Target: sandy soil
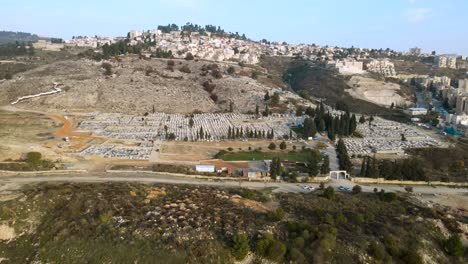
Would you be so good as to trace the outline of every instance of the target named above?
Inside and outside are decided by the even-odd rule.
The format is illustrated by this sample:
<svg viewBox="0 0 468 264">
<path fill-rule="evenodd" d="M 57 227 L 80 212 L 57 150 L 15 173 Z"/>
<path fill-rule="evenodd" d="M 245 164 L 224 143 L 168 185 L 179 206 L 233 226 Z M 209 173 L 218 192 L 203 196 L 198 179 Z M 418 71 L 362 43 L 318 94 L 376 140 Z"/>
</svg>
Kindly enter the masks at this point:
<svg viewBox="0 0 468 264">
<path fill-rule="evenodd" d="M 2 225 L 4 224 L 0 225 L 0 240 L 9 240 L 14 239 L 16 235 L 14 230 L 15 229 L 7 225 Z"/>
<path fill-rule="evenodd" d="M 365 100 L 376 104 L 385 106 L 389 106 L 393 103 L 396 105 L 403 105 L 411 103 L 408 101 L 399 94 L 400 90 L 400 85 L 394 83 L 379 81 L 368 77 L 360 76 L 354 76 L 348 81 L 348 85 L 353 88 L 345 91 L 355 98 Z"/>
<path fill-rule="evenodd" d="M 267 150 L 268 145 L 273 141 L 266 140 L 261 141 L 237 141 L 215 142 L 178 142 L 174 141 L 170 142 L 164 142 L 160 151 L 159 160 L 150 160 L 150 162 L 179 161 L 190 161 L 195 162 L 195 161 L 212 159 L 215 154 L 222 150 L 227 150 L 227 148 L 231 147 L 235 150 L 239 150 L 239 148 L 246 151 L 250 147 L 253 149 L 260 147 L 264 150 Z M 288 141 L 288 147 L 290 148 L 295 144 L 299 150 L 301 145 L 299 142 L 289 143 Z M 276 142 L 279 146 L 280 141 Z"/>
</svg>

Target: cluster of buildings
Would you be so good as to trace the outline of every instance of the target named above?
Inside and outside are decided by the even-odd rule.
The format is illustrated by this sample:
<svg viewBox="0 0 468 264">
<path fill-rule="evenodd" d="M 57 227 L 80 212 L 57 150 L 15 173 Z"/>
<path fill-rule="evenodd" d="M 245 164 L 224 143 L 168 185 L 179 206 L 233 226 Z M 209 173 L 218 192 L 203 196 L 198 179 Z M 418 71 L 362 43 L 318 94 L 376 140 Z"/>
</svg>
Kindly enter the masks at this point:
<svg viewBox="0 0 468 264">
<path fill-rule="evenodd" d="M 271 160 L 262 160 L 246 162 L 222 162 L 214 160 L 215 161 L 207 161 L 201 162 L 205 164 L 195 165 L 195 172 L 206 173 L 224 173 L 229 176 L 239 177 L 243 177 L 251 179 L 251 180 L 264 178 L 269 176 Z"/>
<path fill-rule="evenodd" d="M 372 60 L 368 63 L 366 64 L 367 70 L 367 71 L 377 73 L 386 77 L 392 77 L 396 76 L 396 73 L 394 63 L 391 62 L 387 59 L 382 59 L 378 60 Z"/>
<path fill-rule="evenodd" d="M 339 73 L 344 75 L 349 74 L 362 74 L 364 73 L 363 66 L 363 62 L 352 59 L 343 59 L 345 60 L 328 61 L 326 65 L 327 68 L 336 70 Z"/>
<path fill-rule="evenodd" d="M 468 79 L 461 79 L 453 82 L 448 76 L 436 77 L 424 77 L 414 78 L 411 80 L 427 90 L 426 93 L 428 93 L 430 98 L 440 98 L 432 101 L 439 103 L 438 107 L 439 113 L 444 116 L 440 121 L 440 126 L 452 126 L 457 127 L 459 126 L 464 127 L 468 127 Z M 454 110 L 452 114 L 445 111 L 453 108 Z M 449 108 L 445 110 L 442 107 Z"/>
<path fill-rule="evenodd" d="M 434 57 L 434 61 L 433 66 L 439 68 L 446 68 L 457 69 L 457 55 L 440 55 Z"/>
<path fill-rule="evenodd" d="M 353 58 L 346 58 L 348 59 L 336 60 L 327 61 L 326 66 L 327 68 L 335 70 L 341 74 L 362 74 L 366 72 L 365 70 L 372 72 L 377 73 L 386 77 L 392 77 L 396 76 L 395 65 L 387 59 L 379 59 L 367 60 L 366 62 L 357 60 Z"/>
</svg>

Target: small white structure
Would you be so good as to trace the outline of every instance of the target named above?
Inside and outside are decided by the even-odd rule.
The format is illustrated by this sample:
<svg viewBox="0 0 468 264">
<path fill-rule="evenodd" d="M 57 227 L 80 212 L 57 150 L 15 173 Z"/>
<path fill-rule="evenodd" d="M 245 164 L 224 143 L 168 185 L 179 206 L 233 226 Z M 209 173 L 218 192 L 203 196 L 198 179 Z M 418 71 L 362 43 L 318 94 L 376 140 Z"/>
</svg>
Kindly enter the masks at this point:
<svg viewBox="0 0 468 264">
<path fill-rule="evenodd" d="M 349 179 L 350 175 L 346 172 L 348 171 L 343 170 L 341 171 L 330 171 L 329 175 L 331 179 L 340 179 L 341 176 L 344 179 Z"/>
<path fill-rule="evenodd" d="M 426 115 L 428 111 L 426 108 L 409 108 L 405 110 L 406 113 L 412 116 L 422 115 Z"/>
<path fill-rule="evenodd" d="M 196 165 L 196 168 L 195 168 L 197 172 L 215 172 L 215 166 L 213 165 Z"/>
</svg>

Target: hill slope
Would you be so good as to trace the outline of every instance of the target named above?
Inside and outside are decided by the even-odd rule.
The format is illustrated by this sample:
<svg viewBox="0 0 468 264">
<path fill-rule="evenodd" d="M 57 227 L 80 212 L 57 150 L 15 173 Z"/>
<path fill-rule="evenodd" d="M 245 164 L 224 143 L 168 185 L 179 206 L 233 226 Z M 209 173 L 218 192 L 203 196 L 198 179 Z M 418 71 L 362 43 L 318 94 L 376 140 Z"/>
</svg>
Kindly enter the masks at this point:
<svg viewBox="0 0 468 264">
<path fill-rule="evenodd" d="M 0 44 L 10 43 L 15 41 L 22 42 L 35 42 L 41 39 L 38 35 L 29 33 L 22 32 L 4 31 L 0 31 Z"/>
<path fill-rule="evenodd" d="M 51 63 L 17 75 L 11 80 L 0 83 L 0 104 L 7 104 L 22 96 L 51 90 L 52 83 L 58 82 L 63 84 L 63 92 L 55 95 L 42 97 L 20 103 L 18 107 L 28 107 L 47 110 L 55 109 L 84 112 L 100 111 L 104 112 L 145 113 L 154 110 L 158 112 L 175 113 L 190 113 L 196 110 L 204 112 L 216 112 L 228 110 L 232 101 L 234 112 L 241 112 L 254 111 L 257 104 L 262 110 L 264 106 L 263 97 L 266 91 L 272 93 L 272 89 L 248 77 L 244 77 L 235 73 L 230 75 L 226 73 L 228 65 L 220 63 L 216 66 L 208 62 L 196 61 L 175 60 L 173 67 L 168 67 L 168 61 L 160 59 L 142 60 L 132 56 L 128 56 L 112 63 L 113 76 L 105 76 L 101 64 L 87 60 L 66 60 Z M 236 73 L 243 70 L 235 64 Z M 214 71 L 219 71 L 220 75 L 215 76 Z"/>
</svg>

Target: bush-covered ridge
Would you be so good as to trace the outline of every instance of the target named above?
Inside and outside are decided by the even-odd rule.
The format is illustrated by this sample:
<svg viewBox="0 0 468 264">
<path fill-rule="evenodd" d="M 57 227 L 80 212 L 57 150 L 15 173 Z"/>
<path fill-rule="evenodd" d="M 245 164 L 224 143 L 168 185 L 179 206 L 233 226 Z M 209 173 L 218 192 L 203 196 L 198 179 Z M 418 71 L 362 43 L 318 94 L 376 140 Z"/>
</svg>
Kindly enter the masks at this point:
<svg viewBox="0 0 468 264">
<path fill-rule="evenodd" d="M 237 259 L 243 259 L 250 251 L 254 258 L 264 258 L 275 262 L 312 263 L 420 263 L 426 256 L 439 263 L 462 263 L 464 251 L 457 236 L 447 237 L 433 224 L 440 221 L 452 234 L 460 232 L 456 219 L 446 217 L 444 212 L 416 206 L 394 193 L 336 193 L 330 188 L 307 194 L 272 194 L 269 189 L 261 192 L 244 189 L 224 189 L 204 187 L 118 183 L 100 184 L 74 184 L 30 186 L 18 192 L 16 198 L 0 203 L 0 220 L 2 224 L 14 227 L 17 237 L 10 242 L 0 241 L 0 257 L 7 259 L 5 263 L 45 262 L 58 263 L 95 262 L 118 263 L 147 263 L 157 259 L 165 263 L 230 263 Z"/>
</svg>

